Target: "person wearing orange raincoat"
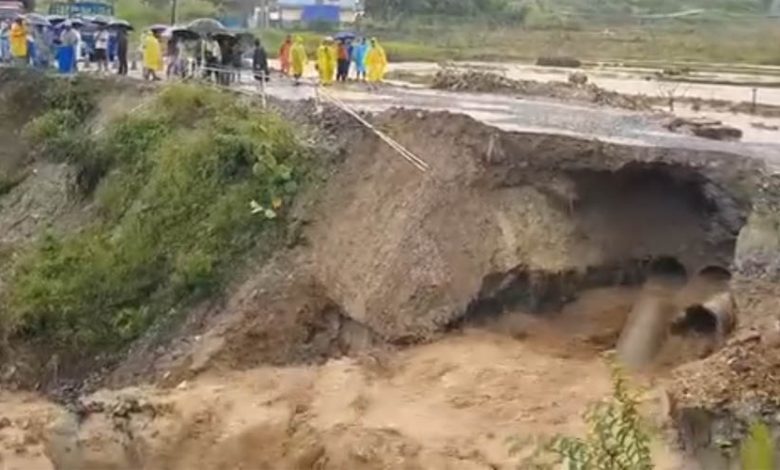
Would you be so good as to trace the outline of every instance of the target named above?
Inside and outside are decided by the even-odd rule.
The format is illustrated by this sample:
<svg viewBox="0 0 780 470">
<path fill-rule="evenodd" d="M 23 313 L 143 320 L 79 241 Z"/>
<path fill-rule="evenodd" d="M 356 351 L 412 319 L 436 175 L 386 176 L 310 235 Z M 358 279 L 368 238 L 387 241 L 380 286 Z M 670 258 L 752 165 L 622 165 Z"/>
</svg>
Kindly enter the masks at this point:
<svg viewBox="0 0 780 470">
<path fill-rule="evenodd" d="M 366 57 L 367 77 L 369 82 L 376 83 L 383 81 L 387 66 L 388 63 L 386 54 L 384 49 L 375 38 L 372 38 L 369 51 Z"/>
<path fill-rule="evenodd" d="M 279 51 L 279 56 L 280 66 L 282 74 L 287 75 L 290 73 L 291 65 L 291 51 L 293 44 L 292 38 L 289 34 L 285 40 L 282 44 Z"/>
<path fill-rule="evenodd" d="M 334 75 L 336 70 L 337 58 L 336 60 L 337 55 L 333 39 L 327 36 L 321 43 L 317 51 L 317 67 L 321 84 L 327 86 L 332 84 L 334 80 Z"/>
<path fill-rule="evenodd" d="M 295 80 L 295 84 L 298 85 L 303 74 L 308 61 L 307 54 L 304 46 L 302 36 L 296 36 L 295 41 L 290 50 L 291 68 L 292 74 Z"/>
</svg>

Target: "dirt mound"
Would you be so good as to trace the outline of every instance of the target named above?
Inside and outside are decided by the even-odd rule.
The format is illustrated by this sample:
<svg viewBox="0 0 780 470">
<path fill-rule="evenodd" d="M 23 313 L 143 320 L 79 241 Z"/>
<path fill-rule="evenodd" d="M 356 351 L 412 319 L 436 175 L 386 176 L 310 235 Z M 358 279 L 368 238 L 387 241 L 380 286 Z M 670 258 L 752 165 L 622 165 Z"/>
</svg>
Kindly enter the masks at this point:
<svg viewBox="0 0 780 470">
<path fill-rule="evenodd" d="M 516 80 L 507 78 L 497 74 L 477 71 L 473 70 L 461 71 L 450 69 L 441 69 L 435 76 L 431 86 L 436 89 L 460 91 L 515 94 L 523 96 L 546 97 L 567 101 L 578 101 L 639 111 L 652 111 L 652 105 L 651 101 L 640 96 L 629 96 L 605 90 L 593 84 L 581 84 L 557 82 L 542 82 L 527 80 Z"/>
</svg>

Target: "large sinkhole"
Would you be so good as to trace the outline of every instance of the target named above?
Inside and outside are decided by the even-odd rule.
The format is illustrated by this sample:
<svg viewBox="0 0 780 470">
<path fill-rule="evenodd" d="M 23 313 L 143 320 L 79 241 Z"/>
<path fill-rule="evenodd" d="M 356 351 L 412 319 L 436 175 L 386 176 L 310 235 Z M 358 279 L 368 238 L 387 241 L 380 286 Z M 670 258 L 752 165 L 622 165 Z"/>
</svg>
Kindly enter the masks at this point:
<svg viewBox="0 0 780 470">
<path fill-rule="evenodd" d="M 546 181 L 532 184 L 549 199 L 552 207 L 566 215 L 588 246 L 600 254 L 600 262 L 556 271 L 542 270 L 526 266 L 517 266 L 504 272 L 494 272 L 484 277 L 481 288 L 457 324 L 480 322 L 507 312 L 538 314 L 557 313 L 588 290 L 620 286 L 641 286 L 649 279 L 661 280 L 680 286 L 693 277 L 722 281 L 727 278 L 739 231 L 746 221 L 748 207 L 723 186 L 711 180 L 695 169 L 679 165 L 633 162 L 613 171 L 585 169 L 571 170 L 554 174 Z M 697 331 L 713 331 L 712 319 L 694 308 L 686 326 Z"/>
</svg>

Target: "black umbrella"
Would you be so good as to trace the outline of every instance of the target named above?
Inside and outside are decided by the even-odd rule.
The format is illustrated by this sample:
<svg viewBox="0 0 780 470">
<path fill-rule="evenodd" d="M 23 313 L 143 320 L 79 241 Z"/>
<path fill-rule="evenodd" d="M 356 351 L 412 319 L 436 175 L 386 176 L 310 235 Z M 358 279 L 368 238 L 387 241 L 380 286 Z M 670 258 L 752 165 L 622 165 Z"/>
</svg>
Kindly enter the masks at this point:
<svg viewBox="0 0 780 470">
<path fill-rule="evenodd" d="M 112 29 L 121 29 L 132 30 L 134 29 L 132 25 L 131 25 L 129 21 L 121 19 L 115 19 L 108 23 L 108 27 Z"/>
<path fill-rule="evenodd" d="M 75 28 L 79 28 L 85 26 L 86 22 L 79 18 L 72 18 L 67 20 L 66 21 L 70 23 L 71 26 Z"/>
<path fill-rule="evenodd" d="M 45 18 L 51 23 L 49 24 L 55 25 L 59 24 L 67 20 L 67 17 L 60 15 L 49 15 Z"/>
<path fill-rule="evenodd" d="M 182 26 L 174 26 L 167 29 L 163 35 L 168 36 L 180 40 L 196 40 L 200 39 L 200 35 L 194 31 Z"/>
<path fill-rule="evenodd" d="M 355 33 L 351 32 L 338 32 L 334 37 L 334 39 L 342 41 L 347 40 L 354 40 L 356 36 Z"/>
<path fill-rule="evenodd" d="M 216 32 L 218 33 L 213 33 L 208 35 L 213 39 L 217 41 L 237 41 L 237 37 L 232 33 L 228 32 Z"/>
<path fill-rule="evenodd" d="M 201 35 L 213 35 L 219 33 L 225 33 L 227 30 L 223 24 L 212 18 L 203 18 L 194 20 L 187 25 L 187 28 Z"/>
</svg>

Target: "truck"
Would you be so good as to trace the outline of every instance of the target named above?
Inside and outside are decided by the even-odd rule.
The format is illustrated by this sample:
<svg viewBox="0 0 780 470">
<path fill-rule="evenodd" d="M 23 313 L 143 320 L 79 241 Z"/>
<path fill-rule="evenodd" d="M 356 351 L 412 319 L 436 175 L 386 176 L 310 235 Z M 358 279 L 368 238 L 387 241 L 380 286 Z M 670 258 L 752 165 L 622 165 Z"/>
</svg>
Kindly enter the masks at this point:
<svg viewBox="0 0 780 470">
<path fill-rule="evenodd" d="M 93 20 L 99 17 L 106 21 L 112 19 L 114 15 L 114 4 L 100 1 L 76 1 L 68 2 L 58 1 L 50 4 L 48 11 L 49 15 L 56 15 L 68 18 L 78 18 L 84 21 L 84 25 L 80 30 L 83 45 L 80 58 L 90 62 L 94 60 L 94 40 L 97 27 Z"/>
</svg>

